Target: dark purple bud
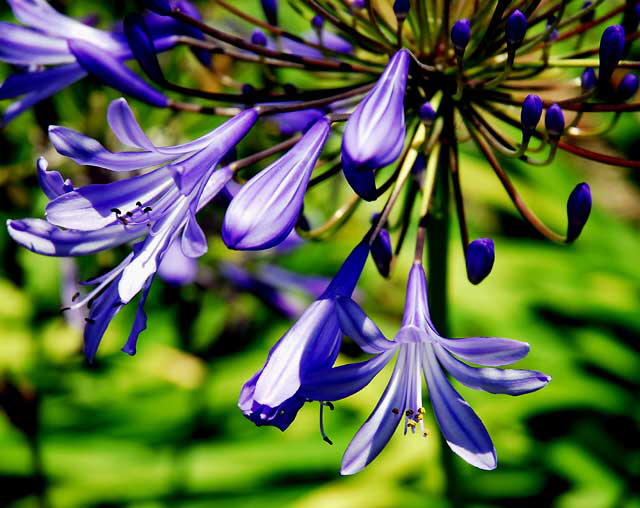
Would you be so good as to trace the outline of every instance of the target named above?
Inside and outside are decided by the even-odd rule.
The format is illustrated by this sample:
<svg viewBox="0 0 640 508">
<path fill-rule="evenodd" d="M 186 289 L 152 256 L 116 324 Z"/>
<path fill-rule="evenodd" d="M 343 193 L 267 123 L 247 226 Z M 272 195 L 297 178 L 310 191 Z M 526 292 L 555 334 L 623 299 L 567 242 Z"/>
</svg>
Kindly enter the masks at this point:
<svg viewBox="0 0 640 508">
<path fill-rule="evenodd" d="M 250 84 L 246 83 L 241 86 L 241 91 L 242 95 L 246 96 L 250 96 L 254 95 L 256 91 L 254 86 Z"/>
<path fill-rule="evenodd" d="M 144 6 L 149 10 L 158 14 L 165 15 L 170 15 L 172 11 L 172 7 L 171 3 L 167 0 L 143 0 Z"/>
<path fill-rule="evenodd" d="M 462 55 L 464 53 L 465 49 L 469 42 L 470 38 L 470 21 L 467 19 L 461 19 L 455 22 L 451 30 L 451 40 L 458 55 Z"/>
<path fill-rule="evenodd" d="M 398 20 L 403 20 L 407 17 L 410 10 L 410 0 L 395 0 L 393 7 L 394 12 Z"/>
<path fill-rule="evenodd" d="M 627 73 L 623 78 L 618 85 L 616 89 L 616 99 L 622 102 L 626 101 L 631 98 L 637 93 L 639 86 L 639 81 L 637 76 L 632 73 Z"/>
<path fill-rule="evenodd" d="M 541 98 L 534 94 L 530 94 L 524 100 L 521 112 L 521 123 L 523 131 L 530 133 L 535 130 L 542 114 L 543 106 Z"/>
<path fill-rule="evenodd" d="M 435 119 L 436 113 L 435 111 L 429 102 L 425 102 L 420 108 L 418 114 L 420 119 L 427 125 L 432 124 Z"/>
<path fill-rule="evenodd" d="M 584 93 L 594 88 L 597 84 L 597 77 L 595 72 L 593 68 L 589 67 L 582 72 L 581 78 L 581 86 Z"/>
<path fill-rule="evenodd" d="M 255 29 L 252 34 L 251 37 L 251 43 L 260 46 L 266 46 L 268 41 L 266 35 L 259 29 Z"/>
<path fill-rule="evenodd" d="M 106 84 L 126 94 L 157 107 L 166 107 L 168 103 L 168 98 L 144 81 L 109 53 L 84 40 L 76 39 L 68 39 L 68 45 L 69 49 L 79 63 L 86 71 L 95 76 Z"/>
<path fill-rule="evenodd" d="M 605 30 L 601 38 L 599 50 L 600 68 L 599 80 L 602 85 L 609 81 L 624 52 L 625 42 L 625 33 L 624 28 L 620 25 L 612 25 Z"/>
<path fill-rule="evenodd" d="M 588 12 L 584 14 L 580 17 L 580 22 L 583 23 L 587 23 L 592 22 L 595 16 L 595 9 L 593 9 Z M 585 1 L 582 7 L 583 11 L 587 9 L 592 5 L 592 1 Z"/>
<path fill-rule="evenodd" d="M 567 238 L 568 243 L 576 240 L 580 234 L 586 223 L 590 214 L 592 206 L 592 199 L 589 185 L 586 183 L 580 183 L 574 188 L 569 197 L 567 203 L 567 215 L 568 219 Z"/>
<path fill-rule="evenodd" d="M 417 155 L 417 156 L 411 169 L 411 173 L 416 177 L 420 177 L 426 168 L 427 162 L 426 157 L 421 153 Z"/>
<path fill-rule="evenodd" d="M 379 272 L 383 277 L 387 278 L 390 272 L 391 262 L 393 258 L 393 251 L 390 236 L 387 229 L 382 228 L 371 245 L 371 254 L 375 264 Z"/>
<path fill-rule="evenodd" d="M 555 41 L 558 37 L 558 33 L 557 29 L 552 30 L 547 36 L 545 40 L 547 42 Z M 555 22 L 555 16 L 550 16 L 547 22 L 546 28 L 547 30 L 551 28 Z"/>
<path fill-rule="evenodd" d="M 124 18 L 123 26 L 125 35 L 130 48 L 139 64 L 143 70 L 153 81 L 163 83 L 165 79 L 157 58 L 152 36 L 150 34 L 144 19 L 140 14 L 131 14 Z"/>
<path fill-rule="evenodd" d="M 476 285 L 483 281 L 488 276 L 492 269 L 495 259 L 495 252 L 493 240 L 489 238 L 480 238 L 473 241 L 468 245 L 466 253 L 466 266 L 468 279 L 472 284 Z"/>
<path fill-rule="evenodd" d="M 269 24 L 276 26 L 278 25 L 278 4 L 277 0 L 261 0 L 261 3 L 264 14 Z"/>
<path fill-rule="evenodd" d="M 323 27 L 324 22 L 324 18 L 319 15 L 317 15 L 313 17 L 311 21 L 311 25 L 314 29 L 319 30 Z"/>
<path fill-rule="evenodd" d="M 555 139 L 559 138 L 564 131 L 565 123 L 564 115 L 561 108 L 556 104 L 552 104 L 547 110 L 545 117 L 545 127 L 550 138 Z"/>
<path fill-rule="evenodd" d="M 512 47 L 518 47 L 522 42 L 527 30 L 527 18 L 520 10 L 516 9 L 509 17 L 506 24 L 506 36 L 508 45 Z"/>
<path fill-rule="evenodd" d="M 354 8 L 360 9 L 364 9 L 367 5 L 367 4 L 366 0 L 351 0 L 351 6 Z"/>
</svg>

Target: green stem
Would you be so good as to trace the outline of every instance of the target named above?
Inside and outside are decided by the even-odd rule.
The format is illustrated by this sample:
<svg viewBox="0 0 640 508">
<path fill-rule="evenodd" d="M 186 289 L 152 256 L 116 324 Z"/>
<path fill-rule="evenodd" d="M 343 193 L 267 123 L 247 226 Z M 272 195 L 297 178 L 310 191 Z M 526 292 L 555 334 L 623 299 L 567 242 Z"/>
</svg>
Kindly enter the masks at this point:
<svg viewBox="0 0 640 508">
<path fill-rule="evenodd" d="M 455 150 L 450 149 L 455 146 L 454 111 L 450 100 L 448 104 L 443 104 L 443 115 L 445 124 L 442 135 L 442 147 L 440 151 L 437 171 L 430 210 L 427 219 L 427 247 L 429 282 L 429 305 L 432 322 L 443 337 L 448 335 L 447 308 L 448 255 L 449 235 L 450 195 L 450 183 L 449 176 L 451 164 L 450 157 L 455 156 Z M 446 498 L 452 508 L 462 508 L 462 503 L 460 492 L 461 488 L 458 478 L 456 459 L 440 433 L 442 461 L 446 484 L 445 489 Z"/>
</svg>

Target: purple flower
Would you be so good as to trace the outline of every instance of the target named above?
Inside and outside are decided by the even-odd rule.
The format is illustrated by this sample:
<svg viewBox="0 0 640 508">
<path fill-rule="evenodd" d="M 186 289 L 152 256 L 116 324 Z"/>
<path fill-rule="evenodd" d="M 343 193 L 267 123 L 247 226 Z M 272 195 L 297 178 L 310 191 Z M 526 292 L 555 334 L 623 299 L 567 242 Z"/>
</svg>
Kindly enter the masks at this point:
<svg viewBox="0 0 640 508">
<path fill-rule="evenodd" d="M 363 199 L 372 200 L 376 197 L 374 170 L 385 166 L 396 160 L 402 151 L 405 135 L 404 98 L 410 59 L 410 53 L 403 48 L 392 57 L 376 84 L 355 109 L 346 124 L 342 140 L 342 161 L 344 174 L 352 187 Z"/>
<path fill-rule="evenodd" d="M 0 21 L 0 61 L 24 67 L 27 71 L 10 75 L 0 86 L 0 99 L 17 99 L 5 110 L 2 120 L 4 124 L 35 104 L 86 76 L 88 69 L 79 62 L 70 46 L 90 47 L 100 54 L 105 54 L 123 66 L 123 61 L 134 58 L 123 34 L 116 30 L 106 32 L 64 15 L 55 10 L 44 0 L 9 0 L 14 14 L 24 25 Z M 175 45 L 179 34 L 188 32 L 193 36 L 191 29 L 183 29 L 169 18 L 150 13 L 146 18 L 156 51 L 165 51 Z"/>
<path fill-rule="evenodd" d="M 244 384 L 239 402 L 239 406 L 245 416 L 258 425 L 274 425 L 283 430 L 290 424 L 304 400 L 301 396 L 300 389 L 307 379 L 315 373 L 326 371 L 333 365 L 338 354 L 342 335 L 336 313 L 336 299 L 341 296 L 351 296 L 360 275 L 369 252 L 367 243 L 361 243 L 353 250 L 329 285 L 316 301 L 311 304 L 292 327 L 272 348 L 263 368 Z"/>
<path fill-rule="evenodd" d="M 234 198 L 226 212 L 222 228 L 222 238 L 227 246 L 234 249 L 250 250 L 265 249 L 276 245 L 285 239 L 294 228 L 302 208 L 304 196 L 310 176 L 330 131 L 330 122 L 323 118 L 316 122 L 293 148 L 246 183 Z"/>
<path fill-rule="evenodd" d="M 138 312 L 131 335 L 123 350 L 133 355 L 138 334 L 145 328 L 143 305 L 159 265 L 171 245 L 178 241 L 183 254 L 190 258 L 199 257 L 207 251 L 206 237 L 195 219 L 195 213 L 222 190 L 234 174 L 229 167 L 218 169 L 219 161 L 252 127 L 257 117 L 256 109 L 246 110 L 211 132 L 191 142 L 169 147 L 155 147 L 141 129 L 125 100 L 120 98 L 109 105 L 108 118 L 113 132 L 120 141 L 142 149 L 135 152 L 110 152 L 95 140 L 67 128 L 55 127 L 50 128 L 51 141 L 59 152 L 81 164 L 90 164 L 117 171 L 127 171 L 162 165 L 150 172 L 107 184 L 94 184 L 74 189 L 56 172 L 48 172 L 43 161 L 39 163 L 40 180 L 51 201 L 46 207 L 47 220 L 29 219 L 8 222 L 9 234 L 18 242 L 31 250 L 45 255 L 62 256 L 90 254 L 141 238 L 127 258 L 109 273 L 95 280 L 97 287 L 72 308 L 92 303 L 85 330 L 85 352 L 92 357 L 109 322 L 122 306 L 142 292 Z"/>
<path fill-rule="evenodd" d="M 401 328 L 393 340 L 389 341 L 356 303 L 347 297 L 338 298 L 337 309 L 341 330 L 356 341 L 365 352 L 377 355 L 367 361 L 333 368 L 328 372 L 322 372 L 306 380 L 301 393 L 309 398 L 319 400 L 336 400 L 352 394 L 363 387 L 389 362 L 396 352 L 398 356 L 390 381 L 375 409 L 348 446 L 342 461 L 342 475 L 354 474 L 373 461 L 388 442 L 402 419 L 406 429 L 423 431 L 423 418 L 421 370 L 426 381 L 436 419 L 444 436 L 452 450 L 472 465 L 482 469 L 494 469 L 496 465 L 495 449 L 482 422 L 447 379 L 445 371 L 465 386 L 493 393 L 519 395 L 537 390 L 548 384 L 549 376 L 536 371 L 493 368 L 519 360 L 528 353 L 529 347 L 527 343 L 501 338 L 481 337 L 450 339 L 440 336 L 431 322 L 428 306 L 426 281 L 422 265 L 415 263 L 409 275 L 404 316 Z M 471 367 L 457 358 L 490 367 Z"/>
</svg>

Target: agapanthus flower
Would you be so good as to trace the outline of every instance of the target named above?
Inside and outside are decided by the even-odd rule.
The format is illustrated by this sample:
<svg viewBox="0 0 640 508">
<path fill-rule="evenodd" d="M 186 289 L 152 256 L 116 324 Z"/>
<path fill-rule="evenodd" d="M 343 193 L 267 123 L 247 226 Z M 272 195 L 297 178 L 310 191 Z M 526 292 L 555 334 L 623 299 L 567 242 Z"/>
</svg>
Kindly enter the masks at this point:
<svg viewBox="0 0 640 508">
<path fill-rule="evenodd" d="M 376 458 L 390 439 L 399 423 L 404 422 L 405 429 L 424 434 L 424 416 L 426 411 L 423 405 L 421 372 L 425 380 L 437 422 L 450 448 L 467 462 L 481 469 L 495 469 L 497 462 L 494 446 L 482 422 L 448 380 L 445 371 L 458 381 L 468 387 L 493 393 L 519 395 L 540 389 L 548 383 L 550 377 L 538 371 L 508 369 L 502 370 L 494 367 L 512 363 L 524 357 L 530 351 L 527 343 L 502 338 L 480 337 L 450 339 L 440 336 L 431 321 L 428 304 L 426 279 L 421 263 L 415 263 L 410 271 L 402 326 L 392 341 L 388 340 L 358 305 L 347 297 L 338 298 L 337 308 L 341 329 L 366 352 L 376 355 L 366 362 L 336 367 L 310 380 L 304 390 L 307 397 L 330 401 L 343 398 L 362 388 L 397 354 L 397 360 L 389 383 L 375 409 L 353 439 L 345 452 L 342 463 L 342 474 L 355 474 Z M 459 359 L 486 366 L 481 368 L 469 366 Z"/>
<path fill-rule="evenodd" d="M 291 328 L 279 340 L 272 348 L 265 364 L 244 386 L 240 394 L 239 406 L 245 416 L 258 425 L 272 425 L 284 430 L 289 426 L 307 398 L 299 392 L 309 377 L 319 372 L 324 372 L 333 365 L 339 353 L 341 334 L 336 311 L 336 300 L 342 296 L 350 296 L 354 290 L 369 252 L 369 244 L 362 242 L 353 250 L 329 285 L 318 298 L 308 307 Z"/>
<path fill-rule="evenodd" d="M 86 76 L 91 71 L 93 59 L 98 55 L 112 60 L 115 66 L 127 70 L 123 62 L 134 57 L 123 33 L 118 30 L 104 31 L 62 14 L 49 5 L 46 0 L 9 0 L 13 13 L 24 25 L 0 21 L 0 60 L 21 67 L 25 70 L 11 75 L 0 85 L 0 99 L 18 98 L 5 110 L 2 120 L 3 125 L 35 104 Z M 148 13 L 145 19 L 153 38 L 153 44 L 156 52 L 166 51 L 177 44 L 179 35 L 201 36 L 193 28 L 178 22 L 171 18 Z M 148 98 L 156 106 L 167 106 L 167 100 L 158 90 Z M 176 4 L 194 16 L 198 16 L 197 10 L 186 1 L 180 0 Z M 143 79 L 132 73 L 125 82 L 144 83 Z"/>
<path fill-rule="evenodd" d="M 81 256 L 133 241 L 132 252 L 112 272 L 92 281 L 97 287 L 73 306 L 92 301 L 84 348 L 92 355 L 109 320 L 138 293 L 142 305 L 164 254 L 178 244 L 183 255 L 194 259 L 206 250 L 207 240 L 194 215 L 216 192 L 230 194 L 222 235 L 229 248 L 254 250 L 272 248 L 296 233 L 312 240 L 326 239 L 342 227 L 362 201 L 374 201 L 376 217 L 331 284 L 272 349 L 264 366 L 243 387 L 239 405 L 247 417 L 259 425 L 289 426 L 306 400 L 324 401 L 344 397 L 364 386 L 397 353 L 398 358 L 392 380 L 377 409 L 349 447 L 343 468 L 348 474 L 362 468 L 381 450 L 402 417 L 408 429 L 421 426 L 419 370 L 424 371 L 439 426 L 453 449 L 471 463 L 489 469 L 495 466 L 495 452 L 483 425 L 447 381 L 443 369 L 464 384 L 488 391 L 517 394 L 540 388 L 549 378 L 535 371 L 497 370 L 492 367 L 520 359 L 529 346 L 505 339 L 445 339 L 437 333 L 428 315 L 421 249 L 411 272 L 404 323 L 398 336 L 389 342 L 349 299 L 370 249 L 381 274 L 391 277 L 408 236 L 416 230 L 416 246 L 429 245 L 430 274 L 446 275 L 450 200 L 454 201 L 465 263 L 459 267 L 475 285 L 490 274 L 499 245 L 481 231 L 470 231 L 465 212 L 465 165 L 458 152 L 465 145 L 478 152 L 529 227 L 552 241 L 571 244 L 583 231 L 592 206 L 591 188 L 578 182 L 566 201 L 567 227 L 564 235 L 547 226 L 523 200 L 508 168 L 513 164 L 535 167 L 549 165 L 560 152 L 609 165 L 638 168 L 640 164 L 583 144 L 591 136 L 603 134 L 627 112 L 638 111 L 636 62 L 628 59 L 638 32 L 638 14 L 634 2 L 487 3 L 478 9 L 473 1 L 302 2 L 296 5 L 310 33 L 293 33 L 275 1 L 262 1 L 264 20 L 221 0 L 217 7 L 254 27 L 240 33 L 207 23 L 183 4 L 166 0 L 144 2 L 156 17 L 128 16 L 123 33 L 99 31 L 63 17 L 45 27 L 41 15 L 51 9 L 41 0 L 12 2 L 18 18 L 35 28 L 7 25 L 5 60 L 31 68 L 25 79 L 11 77 L 2 88 L 25 95 L 19 110 L 64 86 L 87 70 L 130 96 L 164 107 L 166 91 L 211 102 L 170 102 L 182 114 L 221 114 L 234 117 L 215 131 L 186 144 L 159 148 L 151 143 L 121 100 L 110 107 L 109 121 L 116 136 L 139 151 L 112 153 L 91 137 L 56 126 L 49 133 L 56 150 L 80 163 L 121 171 L 157 168 L 114 183 L 77 188 L 39 162 L 39 181 L 50 200 L 46 220 L 30 219 L 9 222 L 10 234 L 21 244 L 45 255 Z M 223 54 L 231 64 L 211 69 L 223 89 L 212 91 L 168 82 L 155 53 L 179 41 L 204 57 Z M 221 162 L 254 124 L 258 116 L 273 119 L 281 128 L 282 141 L 239 161 Z M 342 326 L 374 358 L 354 366 L 334 367 L 341 336 L 337 314 L 348 316 Z M 282 152 L 277 159 L 232 193 L 226 193 L 236 170 Z M 348 200 L 336 207 L 330 198 L 307 214 L 305 197 L 310 187 L 334 198 L 345 179 L 351 188 Z M 125 350 L 131 353 L 146 322 L 141 305 Z M 123 65 L 123 60 L 134 55 L 153 86 Z M 236 79 L 236 62 L 256 69 L 247 82 Z M 474 369 L 457 358 L 490 366 Z M 32 66 L 60 65 L 41 72 Z M 445 293 L 434 299 L 443 308 Z"/>
<path fill-rule="evenodd" d="M 174 241 L 179 241 L 183 255 L 195 259 L 207 251 L 207 240 L 195 217 L 196 212 L 220 192 L 233 176 L 233 170 L 228 167 L 219 168 L 219 162 L 242 138 L 255 122 L 257 115 L 256 109 L 248 109 L 207 134 L 193 141 L 174 146 L 155 147 L 142 130 L 125 100 L 121 99 L 110 104 L 107 118 L 114 133 L 121 142 L 139 148 L 138 152 L 110 152 L 95 140 L 70 129 L 55 126 L 50 129 L 51 141 L 59 152 L 80 164 L 99 166 L 114 171 L 131 171 L 161 164 L 158 168 L 144 174 L 107 184 L 93 184 L 74 189 L 57 173 L 47 174 L 45 161 L 39 161 L 40 177 L 51 200 L 46 209 L 47 220 L 29 219 L 8 222 L 9 232 L 14 239 L 34 252 L 55 256 L 86 255 L 136 240 L 131 253 L 112 271 L 92 281 L 96 288 L 72 306 L 91 305 L 85 329 L 85 353 L 91 359 L 108 324 L 123 305 L 142 292 L 138 311 L 132 333 L 124 348 L 125 352 L 134 353 L 137 336 L 146 326 L 143 307 L 152 281 L 165 254 Z"/>
</svg>

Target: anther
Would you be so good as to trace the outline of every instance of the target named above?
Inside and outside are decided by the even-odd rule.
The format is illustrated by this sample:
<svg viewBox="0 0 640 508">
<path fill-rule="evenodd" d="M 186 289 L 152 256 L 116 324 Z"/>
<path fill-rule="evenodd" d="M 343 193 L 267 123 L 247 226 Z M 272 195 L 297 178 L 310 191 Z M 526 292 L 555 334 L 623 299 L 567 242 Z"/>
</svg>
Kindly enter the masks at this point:
<svg viewBox="0 0 640 508">
<path fill-rule="evenodd" d="M 152 211 L 152 207 L 148 206 L 143 209 L 143 213 L 148 213 Z"/>
<path fill-rule="evenodd" d="M 143 206 L 141 202 L 139 201 L 137 201 L 136 204 L 137 207 L 141 207 Z"/>
<path fill-rule="evenodd" d="M 111 210 L 109 210 L 117 215 L 120 215 L 122 212 L 117 208 L 111 208 Z"/>
<path fill-rule="evenodd" d="M 81 293 L 77 292 L 72 296 L 71 301 L 74 302 L 75 302 L 80 295 L 80 294 Z"/>
<path fill-rule="evenodd" d="M 398 415 L 400 411 L 399 410 L 398 408 L 394 408 L 393 407 L 392 412 L 394 415 Z"/>
<path fill-rule="evenodd" d="M 95 324 L 96 321 L 94 319 L 88 318 L 83 319 L 89 324 Z"/>
</svg>

